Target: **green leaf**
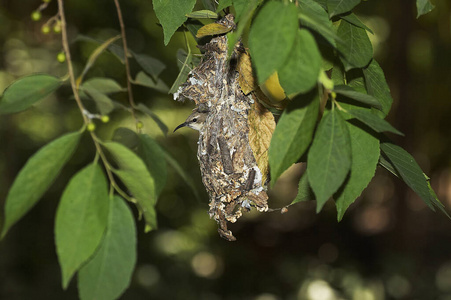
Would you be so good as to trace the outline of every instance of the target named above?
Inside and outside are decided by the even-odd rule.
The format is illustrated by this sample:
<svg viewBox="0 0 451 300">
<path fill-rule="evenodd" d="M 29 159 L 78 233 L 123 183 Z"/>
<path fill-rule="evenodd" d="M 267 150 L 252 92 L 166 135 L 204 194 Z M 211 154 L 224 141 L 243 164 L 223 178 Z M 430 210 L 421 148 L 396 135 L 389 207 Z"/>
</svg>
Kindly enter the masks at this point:
<svg viewBox="0 0 451 300">
<path fill-rule="evenodd" d="M 19 79 L 6 88 L 0 99 L 0 114 L 7 114 L 19 112 L 27 109 L 37 102 L 50 94 L 60 87 L 63 82 L 59 78 L 46 74 L 36 74 L 28 76 Z"/>
<path fill-rule="evenodd" d="M 291 3 L 286 3 L 271 1 L 266 3 L 256 16 L 252 24 L 249 35 L 249 45 L 252 59 L 255 66 L 259 84 L 262 83 L 271 75 L 281 67 L 289 55 L 294 44 L 298 26 L 297 13 L 296 7 Z"/>
<path fill-rule="evenodd" d="M 428 0 L 416 0 L 417 12 L 417 18 L 418 18 L 423 15 L 428 13 L 433 10 L 435 6 Z"/>
<path fill-rule="evenodd" d="M 372 34 L 374 34 L 372 30 L 368 27 L 353 13 L 343 16 L 340 17 L 340 18 L 345 20 L 350 23 L 356 26 L 364 29 Z"/>
<path fill-rule="evenodd" d="M 83 90 L 85 91 L 96 104 L 97 108 L 102 115 L 107 115 L 112 111 L 113 111 L 116 106 L 112 99 L 108 97 L 108 96 L 97 90 L 92 88 L 85 87 Z"/>
<path fill-rule="evenodd" d="M 73 275 L 94 253 L 97 248 L 100 244 L 107 225 L 108 209 L 108 188 L 107 181 L 101 168 L 96 164 L 91 164 L 80 171 L 72 178 L 64 191 L 57 209 L 55 225 L 55 239 L 56 249 L 62 273 L 62 284 L 64 289 L 66 289 Z"/>
<path fill-rule="evenodd" d="M 164 0 L 152 0 L 155 13 L 163 28 L 164 36 L 164 44 L 167 45 L 175 32 L 187 19 L 186 15 L 190 13 L 193 9 L 196 2 L 196 0 L 174 0 L 170 1 Z"/>
<path fill-rule="evenodd" d="M 363 69 L 363 73 L 365 78 L 366 88 L 369 94 L 376 98 L 380 103 L 382 107 L 383 117 L 387 115 L 390 110 L 393 100 L 390 93 L 390 90 L 386 81 L 383 71 L 377 62 L 373 59 L 367 67 Z"/>
<path fill-rule="evenodd" d="M 286 95 L 292 95 L 307 92 L 313 88 L 316 84 L 319 73 L 321 69 L 322 58 L 314 38 L 312 34 L 307 29 L 300 29 L 298 33 L 294 46 L 287 60 L 278 73 L 281 86 L 284 88 Z"/>
<path fill-rule="evenodd" d="M 137 238 L 136 228 L 132 212 L 121 197 L 115 196 L 110 199 L 110 206 L 107 229 L 103 240 L 98 250 L 94 255 L 80 270 L 78 274 L 78 288 L 81 300 L 102 299 L 118 299 L 128 286 L 129 286 L 136 263 L 137 249 L 136 251 Z"/>
<path fill-rule="evenodd" d="M 353 68 L 362 68 L 367 66 L 372 58 L 373 54 L 373 50 L 372 45 L 368 37 L 366 30 L 358 27 L 343 20 L 342 20 L 338 28 L 337 33 L 338 37 L 342 40 L 338 44 L 337 50 L 341 53 L 341 59 L 346 71 L 347 71 Z"/>
<path fill-rule="evenodd" d="M 159 117 L 148 108 L 148 107 L 141 103 L 139 103 L 135 108 L 140 111 L 146 114 L 152 118 L 158 126 L 165 136 L 167 136 L 168 130 L 168 128 Z"/>
<path fill-rule="evenodd" d="M 215 11 L 216 10 L 217 0 L 203 0 L 201 1 L 204 8 L 211 11 Z"/>
<path fill-rule="evenodd" d="M 447 217 L 451 219 L 451 217 L 447 212 L 445 209 L 444 205 L 441 203 L 431 185 L 429 180 L 427 181 L 430 194 L 430 199 L 434 206 L 438 208 L 439 208 L 439 210 L 443 212 Z M 423 175 L 426 177 L 427 177 L 424 173 Z"/>
<path fill-rule="evenodd" d="M 342 69 L 339 64 L 334 64 L 331 74 L 331 80 L 333 81 L 334 85 L 344 85 L 345 83 L 345 75 Z"/>
<path fill-rule="evenodd" d="M 374 97 L 370 95 L 358 92 L 349 86 L 343 85 L 336 85 L 338 86 L 334 86 L 334 90 L 337 94 L 342 95 L 362 103 L 378 108 L 382 108 L 382 107 L 378 100 Z"/>
<path fill-rule="evenodd" d="M 327 200 L 335 193 L 345 180 L 351 166 L 351 143 L 349 134 L 346 123 L 337 110 L 325 111 L 316 133 L 312 145 L 309 151 L 307 162 L 307 169 L 309 181 L 317 200 L 317 213 L 321 210 Z"/>
<path fill-rule="evenodd" d="M 144 216 L 146 224 L 145 232 L 156 229 L 157 225 L 155 206 L 157 199 L 155 189 L 155 180 L 150 174 L 144 162 L 134 153 L 123 145 L 113 142 L 105 142 L 101 144 L 108 150 L 108 152 L 112 155 L 119 168 L 113 171 L 121 180 L 137 201 L 137 206 L 139 210 Z"/>
<path fill-rule="evenodd" d="M 347 127 L 349 131 L 351 140 L 351 150 L 352 158 L 350 174 L 348 178 L 345 182 L 344 188 L 340 189 L 338 193 L 335 195 L 337 211 L 337 218 L 339 222 L 342 219 L 344 214 L 349 206 L 351 205 L 367 186 L 373 177 L 374 177 L 380 154 L 379 145 L 379 140 L 371 134 L 361 128 L 350 123 L 346 122 Z"/>
<path fill-rule="evenodd" d="M 88 59 L 88 60 L 82 73 L 77 80 L 78 84 L 79 83 L 83 82 L 83 78 L 94 64 L 98 57 L 112 45 L 117 40 L 121 38 L 121 37 L 122 36 L 118 35 L 107 40 L 97 47 L 92 53 Z"/>
<path fill-rule="evenodd" d="M 186 15 L 189 18 L 193 18 L 202 19 L 206 18 L 207 19 L 216 19 L 218 18 L 218 14 L 212 11 L 208 10 L 198 10 L 200 11 L 195 11 L 190 13 Z"/>
<path fill-rule="evenodd" d="M 389 142 L 383 142 L 380 147 L 383 153 L 386 157 L 389 162 L 393 165 L 397 172 L 405 183 L 435 212 L 434 206 L 437 206 L 430 200 L 430 194 L 429 190 L 428 183 L 420 167 L 409 153 L 400 147 L 396 145 Z"/>
<path fill-rule="evenodd" d="M 233 6 L 235 9 L 235 16 L 236 20 L 240 20 L 243 14 L 248 10 L 249 6 L 249 5 L 253 5 L 256 4 L 256 1 L 242 0 L 233 0 Z"/>
<path fill-rule="evenodd" d="M 186 172 L 180 165 L 167 151 L 163 149 L 166 161 L 179 175 L 188 186 L 189 186 L 193 193 L 196 198 L 200 201 L 200 196 L 197 190 L 193 180 L 191 176 L 186 173 Z"/>
<path fill-rule="evenodd" d="M 216 12 L 219 12 L 224 9 L 232 5 L 232 0 L 219 0 L 218 6 L 216 10 Z"/>
<path fill-rule="evenodd" d="M 62 168 L 72 155 L 78 144 L 82 132 L 73 132 L 65 135 L 53 141 L 42 148 L 31 157 L 20 171 L 8 193 L 5 204 L 5 218 L 1 236 L 3 238 L 12 225 L 16 222 L 31 209 L 42 196 L 57 176 Z"/>
<path fill-rule="evenodd" d="M 188 19 L 184 24 L 184 25 L 188 30 L 194 38 L 198 44 L 202 44 L 204 40 L 203 41 L 203 38 L 196 38 L 196 35 L 200 28 L 201 28 L 205 25 L 203 23 L 196 19 Z M 205 39 L 206 42 L 208 40 L 206 39 Z"/>
<path fill-rule="evenodd" d="M 306 173 L 305 171 L 304 173 L 300 179 L 298 186 L 298 192 L 296 197 L 292 202 L 290 205 L 300 202 L 311 201 L 309 200 L 314 200 L 315 198 L 314 194 L 309 184 L 307 171 Z"/>
<path fill-rule="evenodd" d="M 392 126 L 386 120 L 382 119 L 377 115 L 373 111 L 365 109 L 355 109 L 351 110 L 347 110 L 347 112 L 357 119 L 365 124 L 377 132 L 385 132 L 385 131 L 394 133 L 403 136 L 404 134 L 396 129 Z"/>
<path fill-rule="evenodd" d="M 168 93 L 169 89 L 167 85 L 159 78 L 158 77 L 156 81 L 144 73 L 144 72 L 140 71 L 137 75 L 135 79 L 131 81 L 133 84 L 140 85 L 156 90 L 163 93 Z"/>
<path fill-rule="evenodd" d="M 149 172 L 155 181 L 155 192 L 157 197 L 160 195 L 166 183 L 167 177 L 167 165 L 164 152 L 157 142 L 149 136 L 145 134 L 139 134 L 140 143 L 138 147 L 138 154 L 145 163 Z"/>
<path fill-rule="evenodd" d="M 325 9 L 327 9 L 327 1 L 329 0 L 313 0 L 316 2 L 322 7 Z M 304 2 L 306 0 L 300 0 Z"/>
<path fill-rule="evenodd" d="M 133 55 L 136 61 L 141 67 L 143 71 L 150 75 L 156 81 L 163 70 L 166 69 L 166 65 L 162 62 L 159 60 L 147 55 L 143 54 L 139 54 L 133 53 Z"/>
<path fill-rule="evenodd" d="M 299 18 L 302 25 L 310 28 L 317 32 L 327 40 L 331 45 L 335 47 L 338 36 L 337 36 L 331 20 L 330 20 L 328 15 L 321 5 L 313 0 L 305 0 L 298 2 Z"/>
<path fill-rule="evenodd" d="M 317 92 L 312 92 L 308 94 L 301 95 L 294 99 L 283 113 L 277 125 L 272 137 L 269 149 L 269 160 L 271 176 L 271 185 L 272 187 L 282 173 L 302 156 L 310 144 L 318 115 L 319 105 L 319 100 Z"/>
<path fill-rule="evenodd" d="M 108 51 L 118 58 L 123 65 L 125 62 L 125 57 L 124 48 L 121 46 L 114 44 L 109 44 L 107 48 Z M 77 35 L 77 36 L 74 42 L 77 41 L 81 41 L 93 43 L 98 44 L 103 44 L 105 41 L 92 38 L 88 36 L 82 35 Z M 131 49 L 128 49 L 129 53 L 131 53 Z"/>
<path fill-rule="evenodd" d="M 401 178 L 401 177 L 398 172 L 395 168 L 393 164 L 386 158 L 381 154 L 379 158 L 379 165 L 380 165 L 391 173 L 395 176 L 399 178 Z"/>
<path fill-rule="evenodd" d="M 118 127 L 114 132 L 112 140 L 125 146 L 129 149 L 135 152 L 138 148 L 140 141 L 138 136 L 134 131 L 129 129 L 130 128 Z"/>
<path fill-rule="evenodd" d="M 368 94 L 366 88 L 364 79 L 363 70 L 359 68 L 360 69 L 353 69 L 347 72 L 346 73 L 346 77 L 347 85 L 352 88 L 356 91 L 364 94 Z"/>
<path fill-rule="evenodd" d="M 423 176 L 427 182 L 428 187 L 430 196 L 430 201 L 433 206 L 437 207 L 441 211 L 449 218 L 451 218 L 451 216 L 445 211 L 444 206 L 440 201 L 437 196 L 434 190 L 433 190 L 429 181 L 429 177 L 425 174 L 423 172 Z M 399 178 L 403 178 L 402 177 L 398 171 L 393 163 L 387 158 L 386 159 L 385 153 L 380 156 L 379 160 L 379 164 L 395 176 Z M 432 207 L 428 206 L 434 211 L 436 210 Z"/>
<path fill-rule="evenodd" d="M 170 93 L 175 94 L 179 88 L 181 84 L 185 82 L 188 77 L 189 73 L 193 67 L 193 57 L 191 53 L 190 48 L 188 53 L 186 53 L 183 49 L 179 49 L 177 52 L 177 61 L 179 65 L 180 71 L 176 79 L 170 89 L 168 93 Z"/>
<path fill-rule="evenodd" d="M 349 12 L 350 11 L 357 5 L 360 3 L 360 0 L 327 0 L 327 6 L 329 14 L 331 18 L 334 16 Z"/>
<path fill-rule="evenodd" d="M 232 31 L 227 34 L 228 50 L 228 59 L 232 54 L 236 44 L 240 38 L 243 43 L 247 48 L 247 37 L 243 36 L 243 32 L 248 32 L 249 30 L 251 21 L 256 9 L 258 5 L 258 0 L 250 0 L 248 4 L 245 8 L 246 8 L 241 14 L 240 19 L 236 19 L 237 27 L 234 31 Z"/>
<path fill-rule="evenodd" d="M 93 89 L 99 92 L 104 94 L 108 94 L 126 91 L 126 89 L 119 85 L 116 81 L 109 78 L 92 78 L 88 80 L 87 80 L 81 85 L 81 89 Z"/>
</svg>

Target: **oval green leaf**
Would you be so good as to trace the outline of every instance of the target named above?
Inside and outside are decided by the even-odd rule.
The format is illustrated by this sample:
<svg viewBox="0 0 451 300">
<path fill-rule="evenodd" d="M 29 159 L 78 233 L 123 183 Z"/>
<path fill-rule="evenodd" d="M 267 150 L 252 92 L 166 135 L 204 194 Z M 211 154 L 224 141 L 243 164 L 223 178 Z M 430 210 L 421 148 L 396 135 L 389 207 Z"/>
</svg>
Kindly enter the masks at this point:
<svg viewBox="0 0 451 300">
<path fill-rule="evenodd" d="M 157 197 L 159 196 L 166 183 L 167 175 L 167 165 L 164 152 L 157 142 L 148 135 L 146 134 L 138 134 L 127 128 L 118 128 L 114 134 L 113 140 L 120 143 L 130 149 L 136 152 L 140 158 L 144 161 L 150 174 L 155 181 L 155 192 Z"/>
<path fill-rule="evenodd" d="M 14 82 L 8 87 L 5 90 L 0 100 L 0 114 L 7 114 L 19 112 L 27 109 L 37 102 L 50 94 L 60 87 L 63 82 L 59 78 L 45 74 L 36 74 L 21 78 Z"/>
<path fill-rule="evenodd" d="M 113 142 L 106 142 L 102 144 L 112 156 L 118 167 L 114 172 L 122 181 L 137 201 L 137 206 L 139 210 L 143 215 L 146 223 L 146 232 L 157 228 L 157 224 L 155 206 L 156 202 L 155 181 L 149 172 L 144 162 L 133 152 L 121 144 Z"/>
<path fill-rule="evenodd" d="M 377 132 L 391 132 L 403 136 L 404 134 L 395 128 L 389 123 L 385 120 L 380 118 L 376 113 L 371 110 L 367 109 L 355 109 L 351 110 L 347 110 L 347 112 L 357 119 L 365 124 Z"/>
<path fill-rule="evenodd" d="M 351 87 L 346 85 L 337 85 L 336 87 L 335 85 L 333 91 L 340 95 L 344 96 L 365 104 L 381 109 L 383 107 L 382 106 L 378 100 L 374 97 L 368 94 L 366 94 L 359 92 L 355 90 Z"/>
<path fill-rule="evenodd" d="M 152 139 L 149 135 L 143 134 L 139 134 L 140 143 L 138 147 L 138 154 L 145 163 L 149 172 L 155 181 L 155 188 L 156 198 L 160 195 L 166 183 L 167 175 L 167 165 L 164 153 L 162 149 L 156 141 Z"/>
<path fill-rule="evenodd" d="M 147 55 L 143 54 L 139 54 L 133 53 L 133 56 L 138 64 L 140 65 L 144 72 L 145 72 L 151 76 L 154 80 L 158 80 L 157 79 L 163 70 L 166 69 L 166 65 L 164 63 L 157 59 Z"/>
<path fill-rule="evenodd" d="M 99 248 L 94 255 L 80 270 L 78 274 L 78 288 L 81 300 L 108 299 L 118 299 L 128 286 L 129 286 L 136 262 L 136 251 L 137 237 L 136 228 L 132 212 L 121 197 L 116 196 L 110 199 L 110 207 L 106 232 L 102 242 Z"/>
<path fill-rule="evenodd" d="M 112 111 L 114 110 L 116 106 L 113 100 L 105 94 L 93 88 L 91 88 L 85 87 L 84 90 L 89 97 L 94 101 L 99 112 L 103 115 L 107 115 Z"/>
<path fill-rule="evenodd" d="M 303 0 L 298 3 L 299 17 L 300 22 L 302 25 L 312 29 L 317 32 L 327 40 L 331 45 L 335 47 L 338 36 L 336 35 L 336 31 L 327 13 L 320 4 L 313 0 Z"/>
<path fill-rule="evenodd" d="M 374 34 L 372 30 L 363 23 L 355 14 L 352 13 L 344 16 L 341 16 L 341 19 L 343 19 L 352 24 L 356 26 L 364 29 L 372 34 Z"/>
<path fill-rule="evenodd" d="M 326 111 L 319 125 L 309 152 L 307 162 L 307 171 L 309 182 L 314 192 L 317 202 L 317 212 L 319 212 L 327 201 L 339 188 L 345 180 L 351 166 L 351 143 L 348 129 L 345 122 L 336 109 L 331 111 Z"/>
<path fill-rule="evenodd" d="M 123 87 L 119 85 L 116 81 L 109 78 L 95 77 L 97 78 L 92 78 L 86 81 L 81 85 L 81 89 L 93 89 L 99 92 L 104 94 L 108 94 L 126 91 Z"/>
<path fill-rule="evenodd" d="M 100 244 L 107 225 L 108 210 L 109 202 L 107 181 L 103 172 L 97 164 L 91 164 L 80 171 L 72 178 L 64 191 L 56 213 L 55 230 L 55 241 L 58 258 L 62 272 L 62 280 L 63 288 L 66 289 L 72 277 L 75 273 L 94 253 Z"/>
<path fill-rule="evenodd" d="M 342 20 L 337 30 L 337 34 L 340 39 L 338 43 L 337 48 L 341 55 L 340 57 L 346 71 L 355 68 L 362 68 L 367 66 L 371 61 L 373 54 L 373 48 L 365 29 L 361 28 Z"/>
<path fill-rule="evenodd" d="M 164 44 L 167 45 L 175 32 L 187 19 L 186 14 L 188 14 L 193 10 L 196 0 L 174 0 L 170 1 L 164 0 L 152 0 L 153 6 L 155 13 L 163 28 L 164 38 Z"/>
<path fill-rule="evenodd" d="M 428 13 L 433 10 L 435 6 L 429 1 L 431 0 L 416 0 L 417 12 L 417 18 L 418 18 L 423 15 Z"/>
<path fill-rule="evenodd" d="M 143 72 L 141 70 L 137 75 L 135 79 L 136 80 L 131 81 L 133 84 L 140 85 L 156 90 L 163 93 L 167 93 L 169 92 L 169 88 L 164 82 L 164 81 L 159 78 L 155 80 Z"/>
<path fill-rule="evenodd" d="M 216 10 L 217 14 L 218 13 L 222 10 L 232 5 L 232 0 L 219 0 L 218 2 L 218 6 Z"/>
<path fill-rule="evenodd" d="M 401 147 L 390 142 L 383 142 L 380 146 L 383 153 L 386 157 L 389 162 L 393 165 L 399 175 L 402 179 L 431 209 L 435 211 L 434 206 L 434 202 L 431 201 L 430 193 L 427 180 L 421 168 L 412 156 L 406 151 Z"/>
<path fill-rule="evenodd" d="M 252 24 L 249 35 L 249 44 L 252 60 L 255 65 L 258 81 L 259 83 L 263 83 L 271 75 L 280 68 L 287 58 L 294 44 L 296 35 L 298 29 L 297 8 L 291 3 L 286 3 L 271 1 L 266 3 L 256 16 Z"/>
<path fill-rule="evenodd" d="M 186 17 L 190 18 L 203 19 L 216 19 L 218 18 L 218 14 L 212 11 L 208 10 L 200 10 L 198 11 L 194 11 L 186 15 Z"/>
<path fill-rule="evenodd" d="M 375 137 L 363 129 L 350 123 L 346 122 L 350 135 L 352 160 L 350 174 L 344 187 L 335 195 L 337 211 L 337 218 L 339 222 L 342 219 L 344 214 L 349 206 L 351 205 L 367 186 L 373 177 L 374 177 L 380 154 L 379 145 L 379 140 Z"/>
<path fill-rule="evenodd" d="M 298 32 L 294 47 L 287 60 L 281 68 L 278 73 L 281 86 L 284 88 L 286 94 L 290 96 L 300 93 L 306 93 L 314 87 L 317 81 L 320 70 L 321 70 L 322 58 L 313 35 L 307 29 L 300 29 Z"/>
<path fill-rule="evenodd" d="M 272 137 L 269 149 L 269 160 L 271 176 L 271 185 L 272 187 L 282 173 L 302 156 L 310 144 L 318 115 L 319 105 L 318 93 L 310 93 L 305 95 L 301 95 L 294 99 L 283 113 L 277 125 Z"/>
<path fill-rule="evenodd" d="M 366 87 L 368 94 L 376 98 L 380 103 L 382 107 L 383 117 L 387 115 L 390 110 L 393 100 L 391 96 L 389 87 L 386 81 L 385 76 L 382 69 L 374 58 L 367 67 L 363 69 Z"/>
<path fill-rule="evenodd" d="M 315 196 L 310 185 L 308 180 L 308 176 L 307 172 L 304 172 L 298 184 L 298 192 L 296 197 L 292 202 L 290 205 L 300 202 L 310 201 L 315 199 Z"/>
<path fill-rule="evenodd" d="M 65 135 L 53 141 L 42 148 L 31 157 L 20 171 L 8 193 L 5 205 L 5 218 L 1 236 L 3 238 L 12 225 L 25 215 L 36 203 L 42 196 L 49 187 L 59 173 L 62 168 L 72 155 L 75 150 L 81 136 L 81 132 L 73 132 Z"/>
<path fill-rule="evenodd" d="M 327 0 L 327 6 L 329 14 L 330 18 L 331 17 L 351 11 L 355 6 L 359 4 L 361 0 Z"/>
</svg>

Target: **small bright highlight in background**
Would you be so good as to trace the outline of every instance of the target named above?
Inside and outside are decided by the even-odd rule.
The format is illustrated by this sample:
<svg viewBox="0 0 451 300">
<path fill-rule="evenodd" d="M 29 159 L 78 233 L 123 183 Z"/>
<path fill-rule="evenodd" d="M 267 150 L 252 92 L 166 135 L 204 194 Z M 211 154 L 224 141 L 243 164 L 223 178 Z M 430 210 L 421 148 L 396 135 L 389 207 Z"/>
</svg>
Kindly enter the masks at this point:
<svg viewBox="0 0 451 300">
<path fill-rule="evenodd" d="M 322 280 L 316 280 L 309 283 L 307 289 L 307 293 L 308 300 L 336 300 L 337 298 L 334 291 L 326 281 Z"/>
<path fill-rule="evenodd" d="M 136 278 L 138 282 L 141 286 L 148 287 L 150 287 L 156 284 L 157 284 L 160 279 L 160 274 L 158 270 L 155 266 L 148 264 L 144 265 L 142 265 L 137 268 L 136 273 Z"/>
<path fill-rule="evenodd" d="M 216 278 L 220 275 L 221 271 L 221 263 L 219 258 L 208 252 L 199 252 L 192 258 L 191 263 L 192 268 L 195 274 L 200 277 L 211 278 Z"/>
</svg>

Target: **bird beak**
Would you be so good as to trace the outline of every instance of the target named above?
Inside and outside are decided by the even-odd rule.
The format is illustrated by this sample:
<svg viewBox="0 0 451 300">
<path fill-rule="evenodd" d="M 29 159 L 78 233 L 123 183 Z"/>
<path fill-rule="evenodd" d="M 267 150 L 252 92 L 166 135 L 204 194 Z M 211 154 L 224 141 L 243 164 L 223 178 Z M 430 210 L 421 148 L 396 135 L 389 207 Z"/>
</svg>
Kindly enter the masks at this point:
<svg viewBox="0 0 451 300">
<path fill-rule="evenodd" d="M 179 125 L 174 129 L 173 133 L 177 130 L 183 127 L 187 126 L 187 123 L 185 122 Z"/>
</svg>

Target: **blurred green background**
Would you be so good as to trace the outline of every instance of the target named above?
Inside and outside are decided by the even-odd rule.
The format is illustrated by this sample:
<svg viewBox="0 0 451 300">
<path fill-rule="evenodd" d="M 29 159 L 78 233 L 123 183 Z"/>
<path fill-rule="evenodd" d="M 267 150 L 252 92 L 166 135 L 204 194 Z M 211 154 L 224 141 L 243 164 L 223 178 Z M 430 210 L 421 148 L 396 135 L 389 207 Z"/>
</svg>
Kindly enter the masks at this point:
<svg viewBox="0 0 451 300">
<path fill-rule="evenodd" d="M 251 299 L 259 300 L 298 299 L 320 300 L 351 299 L 375 300 L 380 299 L 451 299 L 451 221 L 441 214 L 430 211 L 416 195 L 385 170 L 379 169 L 375 177 L 360 199 L 350 207 L 342 222 L 337 223 L 335 206 L 330 201 L 319 215 L 315 214 L 315 203 L 303 203 L 290 207 L 287 213 L 248 214 L 230 227 L 239 241 L 232 243 L 221 239 L 216 232 L 216 223 L 208 218 L 208 197 L 202 185 L 196 155 L 197 133 L 186 128 L 164 137 L 150 118 L 139 116 L 144 123 L 144 131 L 157 139 L 163 147 L 173 155 L 194 181 L 200 195 L 199 200 L 173 169 L 169 169 L 167 184 L 157 206 L 159 230 L 143 235 L 143 223 L 139 222 L 138 262 L 131 285 L 121 299 Z M 375 33 L 371 36 L 376 57 L 384 70 L 395 101 L 388 119 L 397 128 L 406 133 L 405 137 L 393 137 L 398 143 L 411 152 L 428 175 L 440 199 L 451 212 L 451 23 L 451 3 L 447 0 L 435 0 L 436 8 L 429 14 L 416 20 L 415 0 L 380 1 L 363 1 L 355 11 Z M 37 206 L 20 221 L 0 244 L 0 299 L 78 299 L 75 279 L 67 290 L 63 291 L 54 245 L 53 224 L 59 196 L 71 176 L 95 157 L 91 140 L 86 135 L 79 149 L 58 179 Z M 17 78 L 31 73 L 42 72 L 64 77 L 66 66 L 57 62 L 56 56 L 61 50 L 60 36 L 56 34 L 41 34 L 41 25 L 57 12 L 54 0 L 45 11 L 40 22 L 31 22 L 30 15 L 41 3 L 33 0 L 0 0 L 0 91 Z M 14 115 L 0 116 L 0 203 L 2 207 L 8 190 L 18 172 L 28 158 L 42 146 L 62 133 L 78 129 L 83 122 L 67 85 L 28 111 Z M 185 47 L 183 35 L 177 32 L 169 45 L 164 48 L 162 31 L 157 23 L 150 0 L 128 0 L 121 3 L 127 30 L 129 47 L 138 53 L 144 53 L 162 60 L 167 66 L 162 78 L 169 87 L 177 76 L 176 50 Z M 119 33 L 119 27 L 113 1 L 67 0 L 65 4 L 71 39 L 83 35 L 103 40 Z M 174 102 L 172 96 L 145 88 L 134 87 L 136 101 L 147 105 L 172 129 L 184 121 L 194 104 Z M 295 166 L 284 174 L 271 192 L 270 206 L 274 208 L 286 205 L 296 196 L 296 185 L 302 172 L 302 166 Z M 124 66 L 112 55 L 106 53 L 98 61 L 87 77 L 110 77 L 125 86 Z M 134 128 L 128 114 L 118 111 L 112 114 L 110 124 L 97 123 L 99 135 L 106 139 L 111 138 L 113 129 L 119 126 Z M 72 48 L 76 70 L 80 71 L 96 45 L 88 42 L 73 42 Z M 125 104 L 127 95 L 121 94 L 115 99 Z M 132 64 L 132 73 L 136 74 L 138 67 Z"/>
</svg>

